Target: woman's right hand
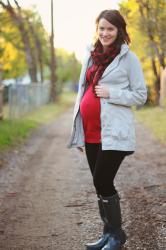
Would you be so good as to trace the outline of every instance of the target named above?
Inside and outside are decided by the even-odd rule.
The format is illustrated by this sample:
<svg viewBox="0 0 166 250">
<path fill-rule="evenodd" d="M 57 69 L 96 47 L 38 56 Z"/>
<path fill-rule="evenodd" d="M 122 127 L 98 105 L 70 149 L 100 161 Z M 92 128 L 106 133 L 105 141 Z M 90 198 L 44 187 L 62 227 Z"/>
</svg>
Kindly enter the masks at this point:
<svg viewBox="0 0 166 250">
<path fill-rule="evenodd" d="M 82 147 L 77 147 L 77 148 L 82 154 L 84 151 Z"/>
</svg>

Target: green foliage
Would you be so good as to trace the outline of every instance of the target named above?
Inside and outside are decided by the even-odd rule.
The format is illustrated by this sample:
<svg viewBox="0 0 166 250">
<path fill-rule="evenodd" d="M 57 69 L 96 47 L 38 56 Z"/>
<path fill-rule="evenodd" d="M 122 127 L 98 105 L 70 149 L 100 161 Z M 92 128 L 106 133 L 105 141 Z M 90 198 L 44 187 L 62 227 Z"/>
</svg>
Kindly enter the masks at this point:
<svg viewBox="0 0 166 250">
<path fill-rule="evenodd" d="M 3 79 L 10 78 L 15 78 L 23 75 L 27 72 L 28 68 L 25 58 L 26 55 L 24 46 L 22 42 L 21 35 L 16 24 L 6 10 L 1 10 L 0 15 L 0 21 L 1 25 L 0 30 L 0 62 L 2 66 L 3 74 Z M 49 36 L 46 32 L 43 26 L 41 19 L 39 15 L 36 11 L 32 10 L 22 10 L 23 19 L 26 31 L 30 39 L 31 47 L 34 51 L 35 58 L 37 58 L 37 54 L 38 52 L 36 48 L 35 39 L 34 35 L 31 30 L 29 23 L 31 24 L 38 40 L 40 41 L 42 53 L 43 66 L 49 64 Z"/>
<path fill-rule="evenodd" d="M 25 55 L 23 51 L 23 46 L 20 38 L 20 34 L 17 27 L 13 23 L 10 16 L 9 16 L 7 12 L 3 11 L 5 12 L 0 12 L 0 21 L 1 25 L 0 30 L 0 62 L 2 69 L 3 74 L 3 78 L 14 78 L 19 76 L 25 74 L 27 67 L 25 61 Z"/>
<path fill-rule="evenodd" d="M 3 79 L 10 78 L 15 78 L 24 75 L 28 70 L 28 66 L 26 62 L 26 57 L 24 45 L 23 45 L 20 32 L 16 24 L 8 13 L 8 12 L 1 10 L 0 15 L 0 20 L 1 24 L 0 31 L 0 64 L 2 65 L 3 75 Z M 50 43 L 49 36 L 43 27 L 41 19 L 38 13 L 34 10 L 22 10 L 22 15 L 25 28 L 30 40 L 32 50 L 34 51 L 34 55 L 36 59 L 39 55 L 36 46 L 40 46 L 39 45 L 38 41 L 40 41 L 41 58 L 43 65 L 43 71 L 45 79 L 50 79 Z M 57 92 L 61 93 L 63 87 L 66 82 L 70 81 L 76 84 L 78 80 L 81 68 L 81 65 L 76 58 L 74 53 L 69 53 L 62 49 L 56 49 L 56 71 L 58 80 L 56 84 Z M 40 66 L 38 62 L 37 66 L 39 71 Z M 32 25 L 33 27 L 33 32 L 32 29 Z"/>
<path fill-rule="evenodd" d="M 58 49 L 56 50 L 57 68 L 57 74 L 58 78 L 61 82 L 65 82 L 70 80 L 71 81 L 74 83 L 76 83 L 78 80 L 80 72 L 81 66 L 81 65 L 76 58 L 74 53 L 69 53 L 63 49 Z"/>
<path fill-rule="evenodd" d="M 34 49 L 34 52 L 37 53 L 37 49 L 36 48 L 35 39 L 36 38 L 40 41 L 41 45 L 42 54 L 43 60 L 45 66 L 48 66 L 50 62 L 50 39 L 49 35 L 46 31 L 42 23 L 41 17 L 39 16 L 38 12 L 35 11 L 35 9 L 27 9 L 23 10 L 23 15 L 25 20 L 26 28 L 29 33 L 29 36 L 31 41 L 31 45 Z M 31 30 L 29 26 L 30 24 L 33 26 L 33 30 L 35 33 L 35 37 Z M 36 53 L 36 58 L 37 56 L 37 54 Z"/>
<path fill-rule="evenodd" d="M 80 73 L 81 69 L 81 64 L 76 58 L 74 53 L 70 53 L 65 50 L 66 49 L 60 48 L 56 48 L 55 52 L 56 56 L 56 73 L 57 77 L 56 88 L 57 95 L 59 95 L 63 90 L 63 88 L 67 82 L 72 82 L 73 84 L 73 86 L 78 83 Z M 50 71 L 48 67 L 45 67 L 45 74 L 47 79 L 50 79 Z"/>
</svg>

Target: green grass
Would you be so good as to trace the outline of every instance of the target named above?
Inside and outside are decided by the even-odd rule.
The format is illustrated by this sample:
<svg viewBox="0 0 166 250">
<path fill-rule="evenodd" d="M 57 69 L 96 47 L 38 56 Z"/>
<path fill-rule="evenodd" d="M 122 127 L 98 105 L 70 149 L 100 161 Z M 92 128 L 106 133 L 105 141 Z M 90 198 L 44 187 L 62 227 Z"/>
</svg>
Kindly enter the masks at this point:
<svg viewBox="0 0 166 250">
<path fill-rule="evenodd" d="M 28 137 L 32 130 L 43 124 L 46 124 L 54 120 L 58 115 L 62 113 L 73 104 L 75 99 L 75 95 L 72 93 L 64 93 L 55 104 L 49 104 L 42 107 L 26 115 L 20 119 L 10 120 L 7 117 L 8 109 L 7 105 L 4 109 L 4 120 L 0 122 L 0 149 L 1 151 L 13 146 L 17 145 L 23 141 L 24 139 Z"/>
<path fill-rule="evenodd" d="M 23 117 L 23 118 L 11 121 L 7 118 L 8 110 L 7 106 L 4 107 L 4 120 L 0 122 L 0 149 L 1 151 L 22 142 L 24 139 L 28 137 L 32 130 L 43 124 L 47 124 L 54 120 L 57 116 L 65 111 L 69 107 L 74 104 L 75 96 L 73 93 L 64 93 L 55 104 L 50 104 L 46 105 Z M 152 132 L 162 143 L 166 144 L 166 109 L 161 109 L 158 107 L 147 107 L 142 109 L 135 111 L 135 114 L 138 120 L 142 122 L 145 126 L 149 128 Z"/>
<path fill-rule="evenodd" d="M 149 128 L 156 137 L 164 144 L 166 144 L 166 109 L 162 109 L 158 107 L 146 107 L 146 108 L 136 111 L 135 112 L 137 119 L 142 122 L 145 126 Z"/>
</svg>

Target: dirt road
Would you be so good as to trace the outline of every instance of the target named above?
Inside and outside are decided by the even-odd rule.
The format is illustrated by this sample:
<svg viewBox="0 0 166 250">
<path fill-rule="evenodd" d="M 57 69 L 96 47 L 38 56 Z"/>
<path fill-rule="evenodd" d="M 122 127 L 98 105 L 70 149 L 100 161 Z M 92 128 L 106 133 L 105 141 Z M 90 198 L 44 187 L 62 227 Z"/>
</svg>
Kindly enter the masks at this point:
<svg viewBox="0 0 166 250">
<path fill-rule="evenodd" d="M 96 198 L 90 174 L 84 154 L 66 148 L 66 144 L 69 137 L 70 131 L 72 113 L 70 109 L 68 112 L 60 116 L 58 120 L 47 126 L 41 128 L 34 133 L 21 149 L 15 149 L 0 155 L 0 250 L 48 250 L 83 250 L 85 242 L 97 239 L 102 230 L 102 224 L 99 219 Z M 137 152 L 133 155 L 126 158 L 121 166 L 115 181 L 116 186 L 119 191 L 123 216 L 123 226 L 128 236 L 128 240 L 123 250 L 164 250 L 166 245 L 166 230 L 164 222 L 166 218 L 165 213 L 166 203 L 164 203 L 166 186 L 165 182 L 166 148 L 153 138 L 149 131 L 136 122 L 137 140 Z"/>
</svg>

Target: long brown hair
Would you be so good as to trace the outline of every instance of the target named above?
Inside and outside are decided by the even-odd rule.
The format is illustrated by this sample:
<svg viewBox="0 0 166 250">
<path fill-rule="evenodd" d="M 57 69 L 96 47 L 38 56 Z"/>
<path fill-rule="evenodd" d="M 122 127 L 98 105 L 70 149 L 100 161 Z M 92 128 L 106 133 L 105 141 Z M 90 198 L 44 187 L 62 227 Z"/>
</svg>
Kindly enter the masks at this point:
<svg viewBox="0 0 166 250">
<path fill-rule="evenodd" d="M 99 22 L 101 18 L 103 18 L 107 20 L 110 23 L 118 28 L 118 34 L 117 38 L 115 42 L 119 48 L 123 43 L 129 44 L 131 41 L 126 29 L 126 23 L 123 17 L 118 10 L 103 10 L 99 15 L 96 20 L 96 33 L 97 31 Z M 97 39 L 95 39 L 95 41 L 94 45 L 96 46 L 98 44 L 99 40 Z"/>
</svg>

